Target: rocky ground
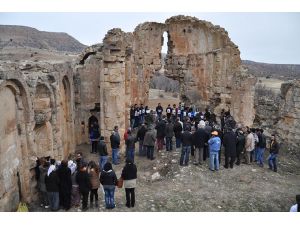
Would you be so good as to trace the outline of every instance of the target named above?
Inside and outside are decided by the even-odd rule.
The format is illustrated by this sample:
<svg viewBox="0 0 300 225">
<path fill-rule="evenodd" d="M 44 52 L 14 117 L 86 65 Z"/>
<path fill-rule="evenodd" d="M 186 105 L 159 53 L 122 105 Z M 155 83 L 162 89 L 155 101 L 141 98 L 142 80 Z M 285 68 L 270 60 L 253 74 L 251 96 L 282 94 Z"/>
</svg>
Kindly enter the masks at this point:
<svg viewBox="0 0 300 225">
<path fill-rule="evenodd" d="M 243 164 L 232 169 L 224 169 L 222 165 L 219 172 L 211 172 L 208 168 L 207 162 L 201 166 L 196 166 L 191 163 L 186 167 L 179 166 L 180 152 L 178 148 L 177 150 L 170 152 L 163 151 L 156 154 L 155 160 L 150 161 L 142 157 L 136 156 L 135 160 L 138 168 L 138 181 L 136 191 L 136 207 L 128 209 L 125 205 L 125 193 L 124 189 L 117 189 L 115 194 L 116 208 L 110 211 L 119 212 L 126 212 L 131 211 L 142 212 L 167 211 L 171 212 L 186 211 L 204 212 L 205 211 L 240 211 L 244 212 L 251 211 L 288 211 L 291 205 L 294 203 L 295 195 L 300 193 L 300 169 L 299 160 L 292 160 L 288 157 L 279 157 L 278 173 L 269 170 L 265 164 L 265 168 L 260 168 L 256 164 L 248 165 Z M 89 153 L 90 145 L 81 145 L 76 149 L 83 152 L 87 160 L 93 160 L 98 161 L 98 155 Z M 99 208 L 89 208 L 90 212 L 106 211 L 104 204 L 104 197 L 101 188 L 99 190 Z M 122 157 L 122 164 L 113 167 L 118 177 L 120 176 L 122 168 L 124 165 L 124 157 Z M 33 203 L 30 208 L 31 211 L 48 211 Z M 70 211 L 77 212 L 78 208 L 72 208 Z"/>
</svg>

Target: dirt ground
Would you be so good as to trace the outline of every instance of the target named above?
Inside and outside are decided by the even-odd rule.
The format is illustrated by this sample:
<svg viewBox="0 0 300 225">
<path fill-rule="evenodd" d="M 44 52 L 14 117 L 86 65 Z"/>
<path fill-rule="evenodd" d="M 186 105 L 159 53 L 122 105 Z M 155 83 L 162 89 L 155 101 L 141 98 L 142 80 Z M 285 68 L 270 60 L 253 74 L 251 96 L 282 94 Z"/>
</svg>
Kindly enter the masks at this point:
<svg viewBox="0 0 300 225">
<path fill-rule="evenodd" d="M 192 164 L 193 158 L 190 158 L 190 164 L 186 167 L 179 166 L 180 148 L 169 153 L 164 150 L 159 153 L 155 152 L 155 160 L 151 161 L 143 157 L 135 156 L 135 160 L 138 170 L 138 176 L 136 192 L 136 207 L 128 209 L 125 205 L 125 190 L 117 188 L 115 194 L 116 208 L 112 210 L 105 210 L 104 196 L 101 187 L 98 191 L 99 195 L 99 208 L 91 208 L 87 211 L 96 212 L 100 211 L 127 212 L 131 211 L 138 212 L 159 212 L 163 211 L 172 212 L 193 211 L 198 212 L 215 211 L 220 212 L 235 211 L 250 212 L 254 211 L 273 212 L 288 211 L 291 205 L 294 204 L 295 195 L 300 193 L 300 166 L 297 160 L 291 160 L 291 158 L 279 156 L 279 164 L 277 173 L 269 170 L 267 164 L 262 168 L 253 163 L 252 165 L 244 165 L 236 166 L 232 169 L 224 169 L 223 165 L 224 159 L 222 158 L 219 172 L 213 172 L 208 169 L 208 162 L 201 166 L 196 166 Z M 77 147 L 78 151 L 82 151 L 86 160 L 93 160 L 98 161 L 98 155 L 88 153 L 91 145 L 82 145 Z M 125 159 L 122 155 L 122 164 L 113 167 L 119 178 Z M 35 204 L 30 207 L 30 211 L 48 211 Z M 79 208 L 73 208 L 69 211 L 77 212 Z"/>
<path fill-rule="evenodd" d="M 179 97 L 173 97 L 173 94 L 169 92 L 166 92 L 162 90 L 154 89 L 150 89 L 149 92 L 149 100 L 148 104 L 149 108 L 155 110 L 159 102 L 162 106 L 164 110 L 164 112 L 167 107 L 169 103 L 171 106 L 172 107 L 175 103 L 177 107 L 180 101 Z M 161 94 L 164 97 L 160 97 Z"/>
</svg>

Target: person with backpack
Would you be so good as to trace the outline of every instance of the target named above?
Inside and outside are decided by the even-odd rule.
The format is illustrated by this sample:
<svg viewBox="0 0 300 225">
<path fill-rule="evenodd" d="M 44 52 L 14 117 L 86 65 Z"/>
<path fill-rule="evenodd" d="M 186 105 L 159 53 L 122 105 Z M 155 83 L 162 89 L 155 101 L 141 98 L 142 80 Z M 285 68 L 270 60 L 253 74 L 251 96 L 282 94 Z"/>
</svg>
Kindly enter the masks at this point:
<svg viewBox="0 0 300 225">
<path fill-rule="evenodd" d="M 156 130 L 155 130 L 153 125 L 150 125 L 145 135 L 143 144 L 146 150 L 147 154 L 147 158 L 151 160 L 154 160 L 154 148 L 156 140 L 157 135 Z"/>
<path fill-rule="evenodd" d="M 126 146 L 126 157 L 127 159 L 131 159 L 134 163 L 135 149 L 136 137 L 134 136 L 130 130 L 128 130 L 128 136 L 125 142 Z"/>
<path fill-rule="evenodd" d="M 121 177 L 124 181 L 124 185 L 126 196 L 126 207 L 130 208 L 135 206 L 135 193 L 137 174 L 137 168 L 136 166 L 131 159 L 126 159 L 126 164 L 123 169 L 121 175 Z"/>
<path fill-rule="evenodd" d="M 181 135 L 183 128 L 183 124 L 178 117 L 177 119 L 176 117 L 176 121 L 173 128 L 175 136 L 176 142 L 176 148 L 180 148 L 181 146 Z"/>
<path fill-rule="evenodd" d="M 107 162 L 104 166 L 104 168 L 101 173 L 100 178 L 100 182 L 103 186 L 104 191 L 105 195 L 105 201 L 106 209 L 111 209 L 115 208 L 115 201 L 114 199 L 115 187 L 117 184 L 117 178 L 115 173 L 110 162 Z"/>
</svg>

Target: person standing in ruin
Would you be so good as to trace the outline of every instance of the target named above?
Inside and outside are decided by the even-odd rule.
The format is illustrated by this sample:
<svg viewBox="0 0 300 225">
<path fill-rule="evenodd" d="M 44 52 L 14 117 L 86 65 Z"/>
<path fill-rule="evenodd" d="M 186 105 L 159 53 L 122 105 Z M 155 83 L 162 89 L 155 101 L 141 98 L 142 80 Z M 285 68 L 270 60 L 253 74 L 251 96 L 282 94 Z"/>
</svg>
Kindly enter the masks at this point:
<svg viewBox="0 0 300 225">
<path fill-rule="evenodd" d="M 258 161 L 258 147 L 259 139 L 257 134 L 259 129 L 252 128 L 251 131 L 254 137 L 255 145 L 255 147 L 251 155 L 250 163 L 251 162 L 253 161 L 256 162 Z"/>
<path fill-rule="evenodd" d="M 110 141 L 112 150 L 112 161 L 114 165 L 118 165 L 119 163 L 119 156 L 120 140 L 120 136 L 118 132 L 118 126 L 115 126 L 113 131 L 110 137 Z"/>
<path fill-rule="evenodd" d="M 223 141 L 223 145 L 225 149 L 225 163 L 224 168 L 228 169 L 228 166 L 230 166 L 230 168 L 233 168 L 233 165 L 235 161 L 236 157 L 236 151 L 237 139 L 235 134 L 232 129 L 231 131 L 226 132 L 224 135 Z M 230 162 L 229 160 L 230 157 Z"/>
<path fill-rule="evenodd" d="M 158 123 L 155 128 L 157 131 L 157 149 L 158 151 L 163 149 L 164 140 L 166 133 L 165 135 L 166 124 L 164 118 L 161 121 L 161 118 L 158 122 Z"/>
<path fill-rule="evenodd" d="M 133 128 L 135 128 L 139 126 L 140 112 L 139 108 L 136 103 L 134 106 L 134 123 Z"/>
<path fill-rule="evenodd" d="M 91 185 L 89 175 L 87 171 L 87 165 L 86 163 L 82 163 L 78 172 L 77 173 L 76 178 L 76 182 L 77 182 L 79 186 L 79 190 L 82 201 L 82 211 L 86 211 L 88 208 L 88 199 L 89 193 L 91 189 Z"/>
<path fill-rule="evenodd" d="M 105 142 L 104 141 L 104 137 L 102 136 L 101 135 L 100 140 L 98 145 L 99 159 L 99 165 L 101 172 L 103 169 L 103 168 L 107 161 L 108 157 L 107 146 Z"/>
<path fill-rule="evenodd" d="M 166 139 L 166 151 L 172 151 L 173 149 L 173 144 L 172 140 L 174 135 L 174 129 L 173 131 L 174 127 L 173 124 L 169 118 L 167 125 L 166 123 L 166 127 L 165 129 Z"/>
<path fill-rule="evenodd" d="M 147 131 L 145 135 L 143 144 L 146 149 L 147 154 L 147 158 L 151 160 L 154 160 L 154 150 L 157 134 L 156 130 L 153 125 L 149 125 L 149 129 Z"/>
<path fill-rule="evenodd" d="M 181 134 L 183 129 L 183 125 L 179 118 L 176 118 L 176 122 L 175 122 L 173 130 L 174 130 L 175 137 L 176 141 L 176 148 L 180 148 L 181 146 Z"/>
<path fill-rule="evenodd" d="M 156 112 L 158 119 L 161 119 L 162 118 L 163 108 L 161 105 L 161 103 L 158 103 L 158 106 L 156 108 Z"/>
<path fill-rule="evenodd" d="M 137 140 L 139 143 L 139 156 L 146 156 L 146 149 L 145 149 L 143 144 L 144 142 L 144 138 L 147 131 L 147 129 L 145 125 L 146 124 L 142 124 L 137 133 Z"/>
<path fill-rule="evenodd" d="M 92 125 L 96 122 L 98 125 L 98 120 L 96 116 L 95 117 L 95 112 L 97 111 L 91 110 L 90 111 L 91 115 L 88 120 L 88 130 L 89 134 L 91 133 L 91 129 Z"/>
<path fill-rule="evenodd" d="M 236 148 L 237 158 L 236 165 L 240 165 L 240 163 L 241 155 L 244 154 L 245 148 L 245 137 L 243 132 L 242 129 L 238 129 L 240 130 L 237 130 L 237 141 Z"/>
<path fill-rule="evenodd" d="M 182 148 L 180 160 L 180 165 L 183 166 L 188 166 L 189 160 L 189 156 L 191 151 L 192 139 L 191 127 L 187 126 L 186 126 L 184 131 L 181 135 Z"/>
<path fill-rule="evenodd" d="M 270 154 L 268 158 L 269 168 L 269 169 L 275 171 L 273 172 L 277 172 L 277 158 L 279 151 L 279 147 L 280 147 L 278 142 L 277 142 L 275 134 L 274 133 L 271 137 L 270 150 Z"/>
<path fill-rule="evenodd" d="M 296 195 L 296 204 L 292 206 L 291 205 L 290 212 L 300 212 L 300 195 Z"/>
<path fill-rule="evenodd" d="M 60 181 L 59 190 L 60 205 L 67 211 L 71 208 L 71 194 L 72 188 L 71 171 L 69 167 L 68 169 L 68 161 L 66 160 L 62 160 L 61 164 L 57 171 L 57 175 L 58 175 Z"/>
<path fill-rule="evenodd" d="M 58 211 L 59 209 L 59 186 L 60 182 L 59 178 L 57 174 L 55 163 L 55 159 L 51 159 L 49 168 L 45 177 L 45 183 L 48 196 L 49 203 L 50 205 L 50 209 L 53 211 Z"/>
<path fill-rule="evenodd" d="M 139 123 L 140 125 L 144 123 L 145 109 L 142 103 L 140 104 L 139 113 Z"/>
<path fill-rule="evenodd" d="M 41 196 L 41 207 L 45 207 L 45 209 L 48 209 L 49 207 L 49 202 L 46 188 L 45 179 L 47 172 L 49 168 L 49 162 L 46 162 L 45 158 L 42 158 L 41 161 L 41 165 L 39 166 L 40 174 L 38 182 L 38 186 Z"/>
<path fill-rule="evenodd" d="M 264 153 L 266 146 L 266 137 L 263 133 L 264 131 L 263 129 L 259 129 L 257 133 L 259 141 L 258 142 L 258 147 L 257 145 L 258 150 L 257 155 L 257 164 L 261 167 L 265 166 L 264 165 Z"/>
<path fill-rule="evenodd" d="M 172 109 L 169 103 L 167 108 L 166 109 L 166 113 L 167 119 L 168 121 L 171 117 L 172 113 Z"/>
<path fill-rule="evenodd" d="M 193 135 L 193 144 L 195 147 L 195 158 L 194 165 L 202 165 L 203 161 L 204 148 L 209 138 L 208 134 L 207 133 L 204 129 L 205 125 L 206 124 L 202 121 L 203 122 L 198 124 L 198 128 Z"/>
<path fill-rule="evenodd" d="M 250 157 L 251 153 L 254 149 L 255 148 L 255 144 L 254 137 L 251 131 L 248 128 L 247 133 L 245 147 L 245 162 L 246 164 L 250 164 Z"/>
<path fill-rule="evenodd" d="M 134 119 L 135 114 L 135 110 L 133 104 L 130 109 L 130 127 L 133 129 L 135 121 L 135 117 Z"/>
<path fill-rule="evenodd" d="M 126 207 L 130 208 L 135 206 L 135 193 L 137 174 L 137 168 L 133 161 L 129 159 L 127 159 L 126 162 L 126 164 L 123 169 L 121 175 L 121 177 L 124 181 L 124 185 L 126 196 Z"/>
<path fill-rule="evenodd" d="M 90 140 L 92 144 L 92 146 L 91 153 L 92 153 L 96 154 L 97 152 L 97 148 L 98 140 L 100 136 L 99 127 L 98 123 L 96 121 L 91 125 L 90 132 Z"/>
<path fill-rule="evenodd" d="M 216 131 L 214 131 L 210 134 L 212 135 L 210 139 L 208 141 L 210 157 L 210 162 L 209 169 L 212 171 L 218 171 L 219 169 L 219 152 L 221 148 L 221 140 L 218 136 L 218 132 Z"/>
<path fill-rule="evenodd" d="M 99 168 L 94 161 L 90 161 L 89 166 L 90 166 L 89 175 L 91 185 L 90 196 L 90 207 L 92 208 L 94 207 L 93 203 L 95 197 L 95 207 L 97 208 L 99 207 L 98 200 L 98 188 L 100 187 L 99 172 Z"/>
<path fill-rule="evenodd" d="M 135 149 L 136 137 L 134 137 L 134 136 L 130 130 L 128 130 L 128 136 L 126 142 L 125 140 L 126 148 L 126 158 L 132 160 L 134 162 Z"/>
<path fill-rule="evenodd" d="M 173 124 L 175 123 L 177 116 L 178 108 L 176 108 L 176 104 L 173 104 L 172 113 L 171 120 Z"/>
<path fill-rule="evenodd" d="M 71 198 L 71 205 L 77 207 L 81 206 L 80 205 L 80 199 L 79 186 L 76 180 L 77 172 L 79 171 L 80 167 L 76 167 L 78 166 L 76 164 L 72 162 L 72 163 L 69 167 L 71 170 L 71 179 L 72 183 Z"/>
<path fill-rule="evenodd" d="M 104 191 L 105 195 L 105 199 L 106 209 L 111 209 L 115 208 L 115 201 L 114 199 L 115 187 L 117 184 L 117 177 L 114 171 L 113 172 L 112 164 L 109 162 L 107 162 L 104 166 L 104 168 L 101 173 L 100 178 L 100 182 L 103 186 Z"/>
</svg>

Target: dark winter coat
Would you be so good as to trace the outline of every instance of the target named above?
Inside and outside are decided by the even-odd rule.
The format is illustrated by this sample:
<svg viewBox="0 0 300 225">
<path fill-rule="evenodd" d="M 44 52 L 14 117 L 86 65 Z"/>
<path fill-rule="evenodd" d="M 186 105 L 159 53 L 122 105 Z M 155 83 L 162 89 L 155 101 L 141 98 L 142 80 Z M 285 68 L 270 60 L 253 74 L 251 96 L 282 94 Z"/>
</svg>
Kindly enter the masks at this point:
<svg viewBox="0 0 300 225">
<path fill-rule="evenodd" d="M 100 183 L 103 185 L 111 185 L 115 186 L 117 183 L 117 178 L 115 172 L 112 170 L 107 170 L 109 171 L 104 170 L 101 172 L 100 179 Z"/>
<path fill-rule="evenodd" d="M 236 155 L 236 147 L 237 143 L 236 134 L 232 131 L 228 132 L 224 134 L 223 144 L 225 148 L 225 155 L 227 155 L 227 154 L 232 157 L 235 157 Z"/>
<path fill-rule="evenodd" d="M 45 180 L 46 175 L 47 177 L 47 172 L 49 167 L 46 167 L 46 168 L 41 165 L 39 166 L 40 176 L 38 182 L 38 186 L 40 191 L 44 192 L 48 191 L 46 189 Z"/>
<path fill-rule="evenodd" d="M 156 109 L 157 114 L 160 114 L 158 115 L 162 114 L 163 110 L 162 106 L 157 106 Z"/>
<path fill-rule="evenodd" d="M 273 142 L 271 142 L 270 147 L 270 153 L 277 154 L 279 153 L 279 147 L 280 147 L 278 142 L 276 140 Z"/>
<path fill-rule="evenodd" d="M 143 126 L 138 130 L 137 135 L 137 139 L 142 141 L 143 140 L 144 140 L 145 135 L 147 131 L 146 127 L 144 126 Z"/>
<path fill-rule="evenodd" d="M 245 144 L 245 136 L 242 134 L 238 134 L 237 139 L 236 149 L 237 153 L 241 153 L 244 152 Z"/>
<path fill-rule="evenodd" d="M 129 180 L 136 179 L 137 177 L 137 168 L 135 164 L 133 163 L 126 163 L 126 164 L 123 169 L 122 172 L 121 177 L 125 180 Z"/>
<path fill-rule="evenodd" d="M 59 192 L 59 185 L 60 181 L 56 171 L 52 171 L 54 172 L 51 172 L 49 176 L 47 175 L 45 176 L 45 180 L 46 188 L 47 192 Z"/>
<path fill-rule="evenodd" d="M 106 143 L 102 140 L 100 140 L 98 144 L 98 151 L 100 156 L 106 156 L 108 155 Z"/>
<path fill-rule="evenodd" d="M 119 134 L 115 132 L 115 133 L 110 136 L 111 148 L 114 149 L 119 148 L 120 146 L 120 138 Z"/>
<path fill-rule="evenodd" d="M 264 134 L 261 133 L 257 135 L 259 140 L 258 145 L 257 146 L 261 148 L 266 148 L 266 138 Z"/>
<path fill-rule="evenodd" d="M 206 143 L 208 142 L 209 136 L 207 132 L 202 128 L 199 128 L 193 135 L 193 146 L 194 144 L 196 148 L 203 148 L 205 144 Z"/>
<path fill-rule="evenodd" d="M 148 130 L 145 135 L 143 145 L 146 146 L 155 146 L 156 138 L 157 134 L 156 136 L 156 130 L 152 128 L 153 129 Z"/>
<path fill-rule="evenodd" d="M 173 131 L 174 127 L 172 123 L 168 123 L 167 122 L 165 131 L 166 137 L 173 137 L 174 135 L 174 129 Z"/>
<path fill-rule="evenodd" d="M 70 168 L 63 166 L 59 166 L 61 167 L 57 170 L 57 174 L 59 178 L 60 182 L 60 192 L 69 193 L 71 193 L 72 185 L 71 175 L 71 171 Z"/>
<path fill-rule="evenodd" d="M 183 130 L 182 127 L 181 123 L 180 122 L 176 122 L 174 125 L 173 130 L 174 130 L 175 136 L 176 138 L 180 138 L 182 130 Z"/>
<path fill-rule="evenodd" d="M 91 131 L 91 125 L 95 123 L 95 121 L 98 125 L 98 120 L 93 114 L 90 118 L 89 116 L 88 122 L 89 134 Z"/>
<path fill-rule="evenodd" d="M 161 120 L 156 126 L 155 128 L 157 131 L 157 138 L 163 138 L 167 135 L 165 133 L 166 125 L 165 121 Z"/>
<path fill-rule="evenodd" d="M 127 150 L 128 149 L 135 149 L 135 145 L 136 139 L 132 134 L 130 134 L 125 142 Z"/>
<path fill-rule="evenodd" d="M 192 144 L 192 136 L 191 132 L 187 131 L 184 131 L 181 135 L 181 139 L 183 147 L 184 146 L 191 146 Z"/>
<path fill-rule="evenodd" d="M 89 192 L 91 189 L 91 185 L 89 175 L 87 171 L 78 171 L 76 177 L 76 181 L 79 186 L 79 191 L 82 192 Z"/>
</svg>

